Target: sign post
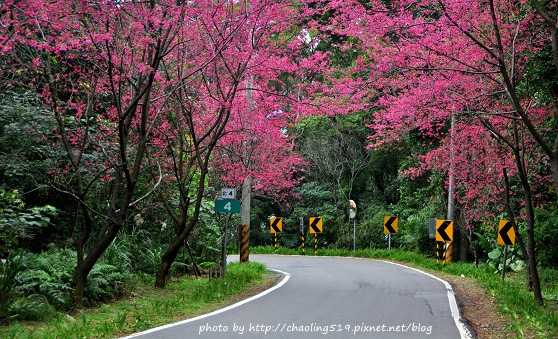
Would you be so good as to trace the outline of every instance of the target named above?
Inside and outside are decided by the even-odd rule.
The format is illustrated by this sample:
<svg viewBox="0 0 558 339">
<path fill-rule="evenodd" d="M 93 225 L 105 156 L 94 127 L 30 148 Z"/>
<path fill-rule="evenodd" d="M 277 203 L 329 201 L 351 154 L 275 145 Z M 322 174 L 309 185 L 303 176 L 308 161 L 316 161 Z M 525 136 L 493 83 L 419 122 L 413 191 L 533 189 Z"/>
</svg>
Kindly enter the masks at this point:
<svg viewBox="0 0 558 339">
<path fill-rule="evenodd" d="M 240 200 L 216 200 L 215 203 L 214 211 L 217 213 L 240 213 L 241 203 L 240 205 Z"/>
<path fill-rule="evenodd" d="M 502 282 L 505 278 L 507 257 L 507 252 L 508 246 L 514 246 L 515 240 L 515 231 L 512 224 L 510 220 L 500 220 L 499 223 L 497 244 L 504 246 L 503 266 L 502 271 Z"/>
<path fill-rule="evenodd" d="M 305 255 L 305 235 L 303 223 L 303 217 L 300 217 L 300 228 L 301 240 L 302 254 Z"/>
<path fill-rule="evenodd" d="M 225 223 L 225 228 L 223 241 L 222 246 L 222 256 L 221 261 L 223 266 L 222 267 L 222 277 L 224 280 L 226 275 L 227 255 L 227 245 L 228 247 L 227 241 L 228 229 L 230 217 L 230 214 L 227 214 L 225 218 L 226 222 Z"/>
<path fill-rule="evenodd" d="M 225 227 L 222 248 L 221 262 L 222 264 L 222 277 L 224 280 L 226 273 L 227 257 L 226 253 L 227 249 L 227 239 L 229 223 L 231 214 L 236 213 L 240 213 L 240 209 L 241 205 L 239 200 L 234 200 L 235 196 L 235 189 L 223 188 L 221 191 L 221 198 L 226 197 L 220 200 L 215 200 L 214 212 L 219 213 L 223 213 L 227 214 L 225 221 Z"/>
<path fill-rule="evenodd" d="M 356 214 L 356 204 L 353 200 L 349 200 L 347 204 L 347 205 L 349 209 L 349 228 L 351 219 L 353 219 L 353 251 L 356 251 L 356 218 L 355 220 Z"/>
<path fill-rule="evenodd" d="M 230 200 L 235 199 L 236 195 L 236 189 L 234 188 L 221 188 L 221 199 Z"/>
<path fill-rule="evenodd" d="M 277 235 L 278 233 L 282 233 L 282 218 L 278 217 L 274 217 L 270 218 L 270 232 L 274 234 L 274 253 L 276 253 L 278 240 Z"/>
<path fill-rule="evenodd" d="M 398 217 L 394 216 L 384 216 L 384 234 L 388 234 L 388 250 L 392 249 L 391 248 L 391 234 L 393 233 L 397 233 L 398 229 Z"/>
<path fill-rule="evenodd" d="M 439 248 L 439 242 L 445 242 L 445 249 L 441 259 L 440 256 L 440 250 L 437 251 L 437 264 L 442 258 L 444 263 L 451 261 L 451 257 L 447 254 L 451 253 L 451 249 L 453 238 L 453 220 L 436 220 L 436 234 L 437 248 Z"/>
<path fill-rule="evenodd" d="M 314 233 L 314 254 L 317 254 L 317 249 L 318 245 L 317 238 L 319 233 L 322 233 L 323 226 L 322 219 L 321 217 L 310 217 L 309 219 L 310 229 L 310 233 Z"/>
</svg>

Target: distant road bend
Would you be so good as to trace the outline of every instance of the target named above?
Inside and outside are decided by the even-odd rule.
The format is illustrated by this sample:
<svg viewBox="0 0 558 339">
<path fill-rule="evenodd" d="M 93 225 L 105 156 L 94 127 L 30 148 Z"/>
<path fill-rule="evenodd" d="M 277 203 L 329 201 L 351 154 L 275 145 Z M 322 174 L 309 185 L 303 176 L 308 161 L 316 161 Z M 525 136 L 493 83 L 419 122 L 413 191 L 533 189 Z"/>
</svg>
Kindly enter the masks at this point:
<svg viewBox="0 0 558 339">
<path fill-rule="evenodd" d="M 283 274 L 278 283 L 269 290 L 239 303 L 209 314 L 156 328 L 129 336 L 135 338 L 201 338 L 205 339 L 254 338 L 455 338 L 472 338 L 473 336 L 460 316 L 453 291 L 448 283 L 424 272 L 401 265 L 369 259 L 330 257 L 263 255 L 251 255 L 250 260 L 264 263 L 270 268 Z"/>
</svg>

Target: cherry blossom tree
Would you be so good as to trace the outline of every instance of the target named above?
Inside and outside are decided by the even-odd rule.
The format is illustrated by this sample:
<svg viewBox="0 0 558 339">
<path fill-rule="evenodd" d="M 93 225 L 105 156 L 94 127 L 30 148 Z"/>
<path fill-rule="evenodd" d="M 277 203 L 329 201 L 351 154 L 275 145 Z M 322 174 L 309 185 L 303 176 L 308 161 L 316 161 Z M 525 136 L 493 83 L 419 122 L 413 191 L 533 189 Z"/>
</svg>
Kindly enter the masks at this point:
<svg viewBox="0 0 558 339">
<path fill-rule="evenodd" d="M 141 197 L 136 197 L 136 186 L 143 169 L 144 158 L 153 130 L 160 122 L 159 116 L 166 88 L 163 84 L 162 62 L 176 46 L 175 37 L 185 26 L 186 13 L 190 8 L 174 1 L 120 2 L 62 1 L 7 1 L 2 4 L 2 34 L 3 60 L 9 67 L 3 69 L 2 77 L 14 80 L 6 85 L 35 89 L 57 122 L 58 140 L 54 143 L 60 145 L 66 150 L 67 162 L 53 172 L 54 185 L 77 201 L 81 208 L 83 223 L 81 233 L 77 241 L 78 262 L 75 271 L 75 305 L 81 307 L 87 276 L 97 261 L 125 223 L 129 210 Z M 92 188 L 100 184 L 105 193 L 102 204 L 94 204 L 91 195 Z"/>
<path fill-rule="evenodd" d="M 362 53 L 357 59 L 353 69 L 374 85 L 363 89 L 376 97 L 375 106 L 378 111 L 374 116 L 372 148 L 403 140 L 409 131 L 417 131 L 426 137 L 441 140 L 441 146 L 423 156 L 424 168 L 436 168 L 446 172 L 453 160 L 456 164 L 457 184 L 465 188 L 460 191 L 462 205 L 470 208 L 473 201 L 501 201 L 504 170 L 518 177 L 524 192 L 527 215 L 527 248 L 525 254 L 536 299 L 542 302 L 536 269 L 533 228 L 534 218 L 528 177 L 538 175 L 526 166 L 526 155 L 536 146 L 541 150 L 552 173 L 552 179 L 547 185 L 558 188 L 557 153 L 558 132 L 549 118 L 555 114 L 555 99 L 541 101 L 542 93 L 535 91 L 541 86 L 533 86 L 534 78 L 528 73 L 532 67 L 531 60 L 556 41 L 553 6 L 547 4 L 489 0 L 485 2 L 443 1 L 404 1 L 387 2 L 371 1 L 364 4 L 359 1 L 318 3 L 317 10 L 332 13 L 331 19 L 317 29 L 356 39 Z M 453 115 L 457 121 L 456 135 L 451 136 L 449 126 Z M 451 139 L 469 141 L 461 145 Z M 450 154 L 457 154 L 456 158 L 450 160 Z M 490 186 L 495 189 L 487 196 Z M 545 93 L 553 86 L 551 81 Z M 349 41 L 347 48 L 356 43 Z"/>
<path fill-rule="evenodd" d="M 264 126 L 274 120 L 263 116 L 281 108 L 287 117 L 308 115 L 316 111 L 319 93 L 327 93 L 330 88 L 310 79 L 320 73 L 320 65 L 327 65 L 326 55 L 318 53 L 294 62 L 286 60 L 289 53 L 302 44 L 302 39 L 291 39 L 292 20 L 299 9 L 290 2 L 262 1 L 223 1 L 199 3 L 168 1 L 122 2 L 58 1 L 3 1 L 1 11 L 2 76 L 6 85 L 35 90 L 58 124 L 56 144 L 65 150 L 67 161 L 52 171 L 54 187 L 72 197 L 81 209 L 82 231 L 76 245 L 78 256 L 75 301 L 81 307 L 87 275 L 125 223 L 129 209 L 146 196 L 138 196 L 137 183 L 145 168 L 147 153 L 155 179 L 152 188 L 173 179 L 179 189 L 180 206 L 170 206 L 164 192 L 160 195 L 177 227 L 177 236 L 164 254 L 156 285 L 162 287 L 179 246 L 197 222 L 211 153 L 222 136 L 224 147 L 233 147 L 240 140 L 258 136 L 249 168 L 258 178 L 260 187 L 292 187 L 292 172 L 300 159 L 289 155 L 292 143 L 279 126 Z M 269 77 L 298 72 L 299 67 L 310 78 L 300 84 L 295 101 L 275 90 L 276 99 L 269 99 Z M 257 78 L 260 97 L 257 109 L 247 109 L 245 100 L 237 95 L 248 73 Z M 280 176 L 270 175 L 268 158 L 273 152 L 285 154 L 272 165 Z M 235 128 L 248 122 L 250 126 L 235 139 Z M 234 112 L 237 125 L 224 130 Z M 105 193 L 102 199 L 91 194 L 94 189 Z M 198 176 L 197 187 L 189 187 L 194 176 Z M 273 140 L 260 137 L 273 133 Z M 194 213 L 187 214 L 192 203 Z"/>
<path fill-rule="evenodd" d="M 248 175 L 252 178 L 253 190 L 257 198 L 270 201 L 275 201 L 278 206 L 285 203 L 293 194 L 292 190 L 298 184 L 299 180 L 297 173 L 301 168 L 303 164 L 301 157 L 294 152 L 295 143 L 294 136 L 288 134 L 293 123 L 286 113 L 277 106 L 273 107 L 266 106 L 265 99 L 272 94 L 268 92 L 264 93 L 255 91 L 255 108 L 250 109 L 248 101 L 231 115 L 231 120 L 224 134 L 219 143 L 212 166 L 216 173 L 220 173 L 220 180 L 223 184 L 234 187 L 239 187 Z M 279 208 L 278 212 L 288 209 L 288 205 L 283 208 Z"/>
<path fill-rule="evenodd" d="M 236 180 L 246 174 L 244 170 L 229 170 L 230 161 L 222 161 L 223 152 L 215 152 L 216 148 L 230 150 L 245 144 L 245 137 L 258 138 L 260 144 L 253 151 L 249 167 L 259 179 L 261 187 L 271 184 L 280 189 L 289 189 L 292 185 L 291 181 L 277 179 L 291 175 L 296 162 L 290 165 L 288 160 L 289 140 L 281 134 L 280 127 L 273 123 L 273 119 L 266 119 L 262 108 L 250 109 L 244 94 L 248 91 L 244 84 L 248 76 L 261 72 L 272 73 L 269 68 L 276 64 L 273 51 L 281 46 L 286 47 L 278 37 L 288 28 L 294 18 L 295 8 L 289 2 L 263 1 L 214 2 L 196 5 L 197 14 L 191 17 L 191 30 L 177 38 L 181 47 L 172 53 L 172 67 L 165 76 L 169 82 L 175 84 L 167 102 L 167 129 L 161 132 L 161 143 L 154 147 L 152 159 L 166 159 L 163 166 L 174 184 L 169 187 L 178 187 L 178 205 L 171 205 L 168 193 L 161 194 L 165 206 L 177 226 L 176 236 L 163 255 L 161 266 L 157 274 L 156 287 L 164 287 L 170 268 L 183 242 L 198 223 L 200 210 L 205 194 L 209 170 L 226 169 Z M 276 168 L 272 173 L 269 158 L 272 154 Z M 248 129 L 243 128 L 242 124 L 250 124 Z M 261 169 L 255 174 L 254 168 Z M 283 20 L 276 20 L 281 15 Z"/>
<path fill-rule="evenodd" d="M 372 112 L 370 148 L 397 144 L 411 132 L 424 136 L 426 152 L 416 155 L 420 164 L 404 173 L 412 177 L 433 169 L 457 180 L 456 196 L 469 229 L 496 211 L 504 211 L 527 222 L 527 238 L 518 238 L 529 268 L 529 278 L 536 299 L 542 302 L 536 267 L 534 232 L 534 209 L 538 198 L 534 188 L 546 187 L 546 196 L 555 200 L 558 189 L 558 133 L 555 119 L 558 100 L 558 40 L 555 4 L 547 1 L 488 0 L 480 3 L 459 0 L 337 1 L 207 1 L 203 2 L 167 0 L 130 1 L 8 0 L 0 2 L 0 90 L 34 90 L 57 125 L 52 146 L 63 150 L 67 158 L 51 170 L 52 185 L 69 196 L 80 210 L 81 232 L 76 244 L 75 303 L 81 307 L 87 275 L 128 219 L 131 207 L 155 191 L 176 225 L 176 236 L 164 254 L 155 285 L 162 288 L 180 246 L 197 223 L 210 171 L 218 172 L 225 183 L 236 186 L 245 176 L 254 178 L 257 193 L 278 198 L 295 187 L 301 158 L 293 152 L 296 139 L 290 127 L 313 114 L 332 116 L 368 110 Z M 523 214 L 511 208 L 509 178 L 520 182 Z M 154 179 L 147 192 L 138 193 L 138 182 L 148 170 Z M 538 159 L 546 170 L 538 171 L 532 163 Z"/>
</svg>

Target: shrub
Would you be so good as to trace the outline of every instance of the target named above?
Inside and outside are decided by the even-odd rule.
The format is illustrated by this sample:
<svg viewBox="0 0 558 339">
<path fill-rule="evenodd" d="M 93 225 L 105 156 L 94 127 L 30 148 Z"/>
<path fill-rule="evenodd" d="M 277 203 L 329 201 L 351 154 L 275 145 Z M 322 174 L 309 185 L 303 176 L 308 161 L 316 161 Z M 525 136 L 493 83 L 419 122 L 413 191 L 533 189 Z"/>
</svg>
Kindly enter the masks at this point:
<svg viewBox="0 0 558 339">
<path fill-rule="evenodd" d="M 520 271 L 526 267 L 525 262 L 520 254 L 520 250 L 516 247 L 511 247 L 506 256 L 506 266 L 508 271 L 512 270 L 516 272 Z M 503 271 L 503 249 L 500 248 L 503 246 L 499 246 L 488 253 L 488 257 L 487 262 L 491 268 L 496 268 L 497 273 Z"/>
<path fill-rule="evenodd" d="M 86 285 L 84 297 L 87 303 L 93 303 L 107 301 L 123 293 L 125 284 L 125 273 L 121 272 L 114 265 L 103 263 L 97 263 L 93 268 L 89 274 Z"/>
<path fill-rule="evenodd" d="M 558 209 L 554 208 L 547 210 L 537 210 L 535 218 L 536 219 L 535 236 L 537 252 L 537 259 L 543 267 L 558 267 L 558 246 L 551 244 L 555 244 L 558 237 Z"/>
<path fill-rule="evenodd" d="M 49 303 L 45 296 L 37 294 L 31 294 L 33 295 L 26 296 L 19 298 L 9 307 L 10 319 L 34 320 L 46 320 L 54 314 L 55 310 L 53 306 L 49 304 Z"/>
<path fill-rule="evenodd" d="M 47 226 L 50 222 L 50 217 L 55 216 L 57 212 L 55 208 L 49 205 L 38 207 L 27 208 L 22 200 L 17 190 L 10 191 L 0 190 L 0 255 L 7 252 L 8 253 L 18 247 L 18 244 L 21 239 L 32 238 L 37 228 Z"/>
<path fill-rule="evenodd" d="M 0 260 L 0 320 L 3 320 L 9 317 L 12 306 L 15 303 L 19 296 L 16 289 L 18 285 L 17 275 L 25 269 L 24 262 L 26 258 L 26 254 L 21 250 L 11 252 L 7 259 Z"/>
<path fill-rule="evenodd" d="M 44 320 L 53 314 L 55 310 L 55 304 L 66 306 L 68 301 L 62 297 L 63 291 L 70 290 L 69 285 L 60 284 L 56 283 L 48 273 L 41 269 L 37 269 L 38 259 L 20 249 L 11 253 L 6 260 L 3 260 L 0 265 L 0 320 L 14 319 L 35 320 Z M 51 305 L 49 299 L 53 301 Z"/>
<path fill-rule="evenodd" d="M 47 302 L 57 310 L 61 311 L 69 309 L 72 291 L 73 291 L 72 284 L 74 268 L 76 260 L 76 252 L 66 249 L 52 250 L 54 251 L 44 252 L 36 255 L 30 256 L 27 265 L 27 269 L 18 276 L 20 284 L 18 291 L 21 295 L 25 295 L 29 296 L 37 294 L 43 296 Z"/>
</svg>

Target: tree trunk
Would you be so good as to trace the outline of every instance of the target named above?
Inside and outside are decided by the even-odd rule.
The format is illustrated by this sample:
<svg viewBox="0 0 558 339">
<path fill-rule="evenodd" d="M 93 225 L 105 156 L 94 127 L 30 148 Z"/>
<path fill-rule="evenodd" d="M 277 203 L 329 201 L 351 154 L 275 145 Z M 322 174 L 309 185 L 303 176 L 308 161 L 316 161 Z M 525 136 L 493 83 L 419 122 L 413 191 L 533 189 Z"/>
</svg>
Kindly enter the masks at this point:
<svg viewBox="0 0 558 339">
<path fill-rule="evenodd" d="M 194 226 L 198 223 L 203 196 L 205 189 L 205 184 L 204 184 L 207 173 L 207 163 L 209 158 L 209 154 L 204 162 L 200 162 L 202 166 L 197 193 L 196 201 L 194 209 L 194 213 L 186 225 L 180 225 L 175 238 L 162 256 L 161 260 L 161 264 L 156 276 L 155 287 L 158 288 L 164 288 L 166 285 L 166 279 L 169 273 L 170 267 L 176 258 L 183 243 L 190 233 Z M 189 205 L 183 203 L 181 206 L 182 210 L 182 222 L 186 221 L 187 210 Z"/>
<path fill-rule="evenodd" d="M 75 307 L 79 309 L 83 308 L 83 300 L 85 289 L 86 284 L 87 276 L 89 272 L 86 273 L 79 269 L 77 267 L 74 273 L 75 284 L 74 297 L 74 303 Z"/>
<path fill-rule="evenodd" d="M 558 190 L 558 157 L 551 157 L 550 160 L 551 167 L 554 179 L 554 188 L 557 192 Z M 558 136 L 557 138 L 557 146 L 558 146 Z M 555 146 L 555 150 L 558 150 L 557 147 L 556 148 Z"/>
<path fill-rule="evenodd" d="M 187 236 L 189 235 L 193 225 L 192 221 L 187 225 L 183 225 L 180 229 L 176 237 L 164 253 L 161 258 L 161 262 L 159 270 L 157 271 L 155 284 L 154 287 L 163 289 L 166 285 L 166 279 L 168 276 L 172 264 L 175 260 L 178 255 L 181 248 Z"/>
<path fill-rule="evenodd" d="M 536 254 L 534 232 L 534 215 L 529 216 L 530 213 L 528 211 L 527 224 L 527 249 L 529 254 L 529 258 L 528 256 L 530 270 L 529 271 L 530 279 L 535 300 L 542 305 L 544 301 L 542 294 L 540 283 L 540 279 L 538 273 L 536 258 Z M 530 209 L 529 207 L 526 208 Z"/>
<path fill-rule="evenodd" d="M 518 170 L 518 175 L 523 188 L 526 212 L 527 230 L 527 253 L 526 262 L 528 263 L 530 280 L 535 300 L 541 305 L 544 303 L 541 290 L 537 267 L 535 245 L 534 232 L 535 222 L 534 209 L 531 191 L 531 187 L 528 179 L 523 157 L 522 156 L 519 147 L 515 146 L 513 150 Z M 519 145 L 519 141 L 517 129 L 517 125 L 514 125 L 514 134 L 515 144 Z"/>
<path fill-rule="evenodd" d="M 83 300 L 86 282 L 89 274 L 92 269 L 104 252 L 109 246 L 116 236 L 121 227 L 122 223 L 114 224 L 110 221 L 107 220 L 106 223 L 111 223 L 106 233 L 99 237 L 83 261 L 79 262 L 78 263 L 75 269 L 74 276 L 76 286 L 74 294 L 74 301 L 77 308 L 83 308 Z"/>
<path fill-rule="evenodd" d="M 466 231 L 463 226 L 460 231 L 460 236 L 459 257 L 459 261 L 466 262 L 468 258 L 469 246 L 469 238 L 467 235 Z"/>
<path fill-rule="evenodd" d="M 508 215 L 513 226 L 516 237 L 516 241 L 519 243 L 520 249 L 525 259 L 526 267 L 526 288 L 530 291 L 532 291 L 532 285 L 530 271 L 530 263 L 528 260 L 529 254 L 521 236 L 518 229 L 513 211 L 511 207 L 510 198 L 510 186 L 506 168 L 503 171 L 505 185 L 504 196 L 504 201 Z"/>
<path fill-rule="evenodd" d="M 156 275 L 155 287 L 163 289 L 166 285 L 166 279 L 168 275 L 170 268 L 176 257 L 179 251 L 179 248 L 174 248 L 173 243 L 166 251 L 162 257 L 160 267 Z"/>
</svg>

